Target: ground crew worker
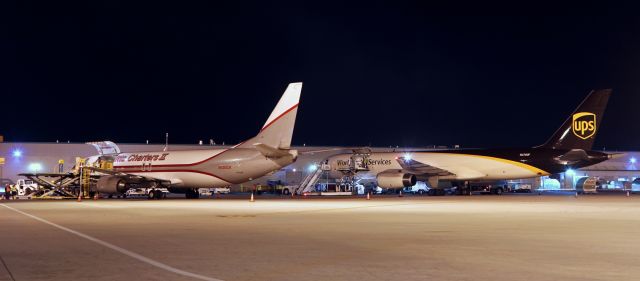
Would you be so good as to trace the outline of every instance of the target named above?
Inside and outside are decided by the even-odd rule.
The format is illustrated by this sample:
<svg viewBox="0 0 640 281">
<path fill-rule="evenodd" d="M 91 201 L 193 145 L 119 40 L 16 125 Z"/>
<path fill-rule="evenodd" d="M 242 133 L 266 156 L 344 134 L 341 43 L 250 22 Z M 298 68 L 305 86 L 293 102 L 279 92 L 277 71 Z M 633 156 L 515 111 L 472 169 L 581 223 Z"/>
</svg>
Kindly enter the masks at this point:
<svg viewBox="0 0 640 281">
<path fill-rule="evenodd" d="M 13 185 L 11 188 L 11 192 L 12 200 L 15 200 L 18 192 L 17 185 Z"/>
<path fill-rule="evenodd" d="M 4 194 L 4 198 L 7 200 L 9 200 L 11 193 L 11 186 L 10 184 L 6 184 L 5 187 Z"/>
</svg>

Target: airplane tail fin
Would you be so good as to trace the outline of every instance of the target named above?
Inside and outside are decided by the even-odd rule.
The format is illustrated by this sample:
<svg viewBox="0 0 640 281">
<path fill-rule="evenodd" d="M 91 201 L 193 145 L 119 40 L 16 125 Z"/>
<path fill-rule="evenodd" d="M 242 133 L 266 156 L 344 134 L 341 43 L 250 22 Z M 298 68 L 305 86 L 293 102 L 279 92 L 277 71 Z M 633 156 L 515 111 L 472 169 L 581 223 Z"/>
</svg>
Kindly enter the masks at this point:
<svg viewBox="0 0 640 281">
<path fill-rule="evenodd" d="M 602 90 L 592 90 L 585 99 L 546 143 L 540 146 L 555 149 L 574 149 L 591 150 L 598 130 L 600 128 L 603 115 L 612 91 L 611 89 L 604 89 Z"/>
<path fill-rule="evenodd" d="M 250 139 L 235 146 L 239 148 L 255 148 L 257 147 L 265 149 L 269 148 L 278 149 L 289 149 L 291 144 L 292 138 L 297 112 L 302 86 L 302 82 L 290 83 L 274 109 L 257 136 Z"/>
</svg>

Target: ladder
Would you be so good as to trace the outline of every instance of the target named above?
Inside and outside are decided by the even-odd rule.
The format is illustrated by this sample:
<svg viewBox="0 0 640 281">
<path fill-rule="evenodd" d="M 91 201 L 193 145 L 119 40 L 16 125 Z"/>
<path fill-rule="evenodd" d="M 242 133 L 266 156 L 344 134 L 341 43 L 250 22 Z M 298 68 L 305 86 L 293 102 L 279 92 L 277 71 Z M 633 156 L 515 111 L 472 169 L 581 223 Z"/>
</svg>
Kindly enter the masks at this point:
<svg viewBox="0 0 640 281">
<path fill-rule="evenodd" d="M 314 190 L 316 184 L 320 178 L 324 171 L 325 170 L 319 167 L 313 172 L 308 175 L 301 183 L 297 189 L 296 187 L 295 193 L 298 194 L 303 194 L 306 192 L 310 192 Z"/>
<path fill-rule="evenodd" d="M 84 167 L 84 165 L 80 167 L 80 193 L 82 197 L 87 197 L 89 196 L 89 192 L 91 180 L 91 170 Z"/>
</svg>

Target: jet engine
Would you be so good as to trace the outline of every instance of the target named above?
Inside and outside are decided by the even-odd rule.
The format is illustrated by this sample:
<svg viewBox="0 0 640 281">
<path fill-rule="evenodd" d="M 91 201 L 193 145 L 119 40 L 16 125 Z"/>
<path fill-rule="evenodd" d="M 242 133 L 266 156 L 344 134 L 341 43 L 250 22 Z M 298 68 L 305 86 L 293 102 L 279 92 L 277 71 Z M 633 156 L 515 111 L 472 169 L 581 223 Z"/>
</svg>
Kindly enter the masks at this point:
<svg viewBox="0 0 640 281">
<path fill-rule="evenodd" d="M 125 181 L 121 177 L 111 176 L 103 176 L 98 179 L 96 185 L 97 191 L 101 193 L 106 193 L 110 194 L 119 193 L 123 193 L 127 190 Z"/>
<path fill-rule="evenodd" d="M 379 187 L 386 188 L 399 188 L 412 186 L 416 184 L 416 176 L 412 174 L 392 171 L 390 172 L 382 172 L 377 175 L 377 182 Z"/>
</svg>

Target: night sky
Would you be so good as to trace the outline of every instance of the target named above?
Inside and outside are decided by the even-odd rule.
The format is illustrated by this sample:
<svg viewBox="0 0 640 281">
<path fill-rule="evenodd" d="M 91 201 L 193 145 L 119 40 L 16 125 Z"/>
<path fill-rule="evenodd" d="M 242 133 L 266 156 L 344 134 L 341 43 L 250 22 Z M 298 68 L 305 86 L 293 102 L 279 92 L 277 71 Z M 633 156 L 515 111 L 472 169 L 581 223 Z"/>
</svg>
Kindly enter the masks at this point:
<svg viewBox="0 0 640 281">
<path fill-rule="evenodd" d="M 52 1 L 37 4 L 27 1 L 0 4 L 0 91 L 2 110 L 0 130 L 6 141 L 65 141 L 80 142 L 109 139 L 118 142 L 164 142 L 164 133 L 169 131 L 171 143 L 194 143 L 212 138 L 217 142 L 234 143 L 256 135 L 289 82 L 304 81 L 294 140 L 295 145 L 391 146 L 461 145 L 465 147 L 495 147 L 528 146 L 544 143 L 592 88 L 614 88 L 596 143 L 596 149 L 619 150 L 640 150 L 640 116 L 637 112 L 640 96 L 640 7 L 602 4 L 505 5 L 467 4 L 460 2 L 429 4 L 424 2 L 372 1 L 361 3 L 286 1 L 273 4 L 238 1 L 207 1 L 203 3 L 182 3 L 191 1 L 153 1 L 142 4 L 109 0 L 65 4 Z"/>
</svg>

